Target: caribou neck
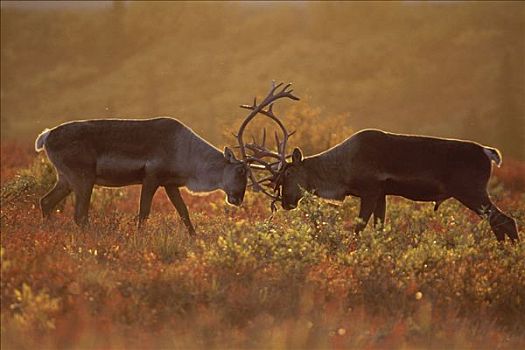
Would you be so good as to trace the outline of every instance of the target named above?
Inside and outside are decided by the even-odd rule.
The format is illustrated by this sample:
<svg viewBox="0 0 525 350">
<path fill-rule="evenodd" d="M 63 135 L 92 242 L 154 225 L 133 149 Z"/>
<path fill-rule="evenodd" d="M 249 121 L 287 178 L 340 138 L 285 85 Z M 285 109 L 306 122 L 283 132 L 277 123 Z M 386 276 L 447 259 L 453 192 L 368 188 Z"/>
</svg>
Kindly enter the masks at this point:
<svg viewBox="0 0 525 350">
<path fill-rule="evenodd" d="M 208 192 L 223 188 L 223 172 L 227 163 L 222 152 L 210 144 L 200 139 L 193 140 L 192 148 L 199 151 L 200 157 L 192 161 L 192 159 L 186 159 L 187 163 L 192 162 L 192 170 L 185 187 L 194 192 Z"/>
<path fill-rule="evenodd" d="M 307 176 L 305 189 L 323 198 L 338 200 L 344 200 L 346 191 L 345 189 L 344 180 L 338 175 L 342 173 L 341 168 L 342 164 L 335 158 L 326 156 L 326 153 L 306 158 L 303 160 Z"/>
</svg>

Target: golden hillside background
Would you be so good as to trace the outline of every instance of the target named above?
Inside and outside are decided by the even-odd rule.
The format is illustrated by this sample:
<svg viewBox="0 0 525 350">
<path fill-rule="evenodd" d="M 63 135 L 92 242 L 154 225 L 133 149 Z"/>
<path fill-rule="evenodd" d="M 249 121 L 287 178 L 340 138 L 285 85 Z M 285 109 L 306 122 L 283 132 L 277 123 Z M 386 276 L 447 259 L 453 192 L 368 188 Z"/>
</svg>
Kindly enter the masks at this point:
<svg viewBox="0 0 525 350">
<path fill-rule="evenodd" d="M 19 140 L 30 143 L 42 129 L 68 120 L 110 117 L 146 118 L 163 115 L 177 117 L 217 146 L 229 142 L 224 137 L 225 128 L 235 129 L 245 114 L 237 105 L 251 102 L 252 96 L 266 93 L 271 80 L 292 81 L 301 101 L 291 109 L 292 102 L 282 102 L 277 111 L 292 113 L 306 109 L 316 113 L 304 113 L 303 123 L 323 123 L 336 117 L 350 130 L 372 127 L 398 132 L 470 139 L 500 148 L 504 155 L 525 160 L 525 2 L 380 3 L 376 2 L 313 3 L 251 3 L 115 2 L 107 6 L 38 8 L 1 5 L 1 112 L 2 140 Z"/>
</svg>

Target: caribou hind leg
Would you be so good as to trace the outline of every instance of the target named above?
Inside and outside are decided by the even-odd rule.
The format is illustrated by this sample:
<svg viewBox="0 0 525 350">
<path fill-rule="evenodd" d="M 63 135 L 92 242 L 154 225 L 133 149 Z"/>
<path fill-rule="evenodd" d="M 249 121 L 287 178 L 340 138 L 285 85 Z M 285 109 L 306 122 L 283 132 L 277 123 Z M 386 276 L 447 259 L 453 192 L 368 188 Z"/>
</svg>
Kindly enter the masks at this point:
<svg viewBox="0 0 525 350">
<path fill-rule="evenodd" d="M 47 193 L 44 197 L 41 198 L 40 203 L 42 214 L 45 219 L 49 218 L 54 209 L 58 204 L 62 200 L 71 193 L 71 188 L 67 181 L 63 175 L 59 175 L 56 183 L 53 189 Z"/>
<path fill-rule="evenodd" d="M 94 184 L 94 180 L 86 178 L 78 178 L 71 184 L 74 194 L 75 192 L 75 208 L 74 219 L 77 225 L 81 226 L 85 226 L 88 222 L 88 215 L 91 196 Z"/>
<path fill-rule="evenodd" d="M 177 186 L 173 185 L 166 185 L 165 188 L 167 194 L 170 200 L 175 207 L 181 218 L 184 224 L 187 228 L 190 235 L 193 236 L 196 234 L 193 226 L 190 219 L 188 210 L 181 196 L 180 191 Z"/>
<path fill-rule="evenodd" d="M 75 195 L 75 205 L 74 220 L 77 225 L 82 226 L 86 225 L 88 221 L 88 215 L 91 196 L 96 177 L 96 158 L 92 150 L 86 149 L 80 158 L 76 148 L 54 150 L 46 148 L 48 157 L 57 170 L 58 176 L 58 180 L 55 188 L 42 199 L 42 203 L 43 213 L 49 212 L 62 199 L 72 191 Z"/>
<path fill-rule="evenodd" d="M 506 234 L 513 242 L 519 239 L 516 221 L 502 212 L 497 206 L 493 204 L 488 195 L 485 191 L 480 193 L 460 195 L 454 197 L 467 207 L 475 212 L 479 215 L 488 215 L 490 226 L 498 241 L 504 241 Z"/>
<path fill-rule="evenodd" d="M 519 241 L 518 233 L 517 224 L 515 220 L 502 212 L 500 209 L 493 205 L 490 212 L 489 217 L 489 221 L 493 232 L 501 232 L 502 234 L 506 234 L 510 238 L 512 242 Z"/>
</svg>

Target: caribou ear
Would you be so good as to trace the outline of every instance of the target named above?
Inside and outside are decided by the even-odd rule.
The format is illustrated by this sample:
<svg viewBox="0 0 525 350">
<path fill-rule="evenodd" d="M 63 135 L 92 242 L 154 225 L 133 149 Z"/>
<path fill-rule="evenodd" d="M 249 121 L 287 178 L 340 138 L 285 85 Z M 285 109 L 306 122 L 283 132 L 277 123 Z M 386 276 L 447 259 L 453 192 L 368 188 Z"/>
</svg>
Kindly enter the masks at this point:
<svg viewBox="0 0 525 350">
<path fill-rule="evenodd" d="M 296 147 L 293 152 L 292 155 L 292 164 L 299 164 L 303 159 L 303 155 L 301 151 L 298 147 Z"/>
<path fill-rule="evenodd" d="M 233 163 L 237 161 L 237 160 L 233 152 L 229 147 L 225 147 L 224 152 L 224 156 L 226 160 L 230 163 Z"/>
</svg>

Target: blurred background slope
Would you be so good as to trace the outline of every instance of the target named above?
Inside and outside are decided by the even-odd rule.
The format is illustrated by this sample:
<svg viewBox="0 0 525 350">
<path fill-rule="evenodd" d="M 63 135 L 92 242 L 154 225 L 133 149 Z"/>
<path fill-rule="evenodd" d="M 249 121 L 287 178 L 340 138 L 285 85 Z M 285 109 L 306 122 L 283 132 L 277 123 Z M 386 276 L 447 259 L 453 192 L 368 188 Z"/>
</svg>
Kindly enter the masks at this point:
<svg viewBox="0 0 525 350">
<path fill-rule="evenodd" d="M 279 110 L 304 115 L 303 123 L 326 123 L 337 115 L 339 133 L 341 120 L 353 130 L 374 127 L 396 132 L 466 138 L 500 148 L 505 155 L 525 160 L 525 3 L 515 2 L 378 3 L 374 2 L 313 3 L 107 2 L 94 6 L 78 3 L 51 6 L 2 2 L 1 15 L 1 120 L 2 140 L 14 139 L 31 142 L 42 129 L 68 120 L 110 117 L 146 118 L 162 115 L 177 117 L 216 145 L 225 144 L 224 127 L 235 128 L 245 113 L 237 105 L 250 102 L 254 94 L 266 94 L 271 79 L 294 82 L 297 95 L 303 98 L 299 107 L 290 108 L 292 102 L 283 102 Z M 316 118 L 309 120 L 301 108 L 316 111 Z M 330 124 L 319 129 L 330 130 Z"/>
</svg>

